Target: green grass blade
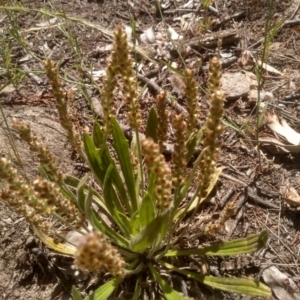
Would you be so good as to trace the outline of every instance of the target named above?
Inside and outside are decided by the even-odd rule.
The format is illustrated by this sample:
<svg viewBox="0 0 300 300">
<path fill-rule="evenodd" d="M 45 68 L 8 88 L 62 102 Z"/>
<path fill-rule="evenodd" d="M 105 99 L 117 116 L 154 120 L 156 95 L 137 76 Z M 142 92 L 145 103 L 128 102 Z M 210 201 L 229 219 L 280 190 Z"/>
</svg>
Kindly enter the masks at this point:
<svg viewBox="0 0 300 300">
<path fill-rule="evenodd" d="M 147 138 L 152 138 L 155 143 L 159 142 L 158 141 L 157 134 L 158 120 L 156 111 L 153 106 L 150 110 L 147 121 L 146 129 L 145 134 Z"/>
<path fill-rule="evenodd" d="M 157 283 L 158 283 L 162 290 L 164 295 L 167 300 L 186 300 L 190 299 L 190 298 L 182 296 L 180 293 L 175 290 L 165 282 L 159 274 L 157 271 L 156 273 L 156 271 L 151 263 L 147 263 L 148 267 L 153 277 Z"/>
<path fill-rule="evenodd" d="M 119 278 L 115 278 L 107 282 L 100 287 L 94 292 L 90 295 L 84 298 L 84 300 L 107 300 L 112 293 L 118 286 L 121 282 L 123 280 Z"/>
<path fill-rule="evenodd" d="M 196 255 L 219 256 L 226 256 L 242 254 L 252 253 L 266 246 L 268 238 L 268 231 L 264 229 L 260 234 L 256 234 L 250 235 L 248 237 L 221 243 L 207 247 L 199 249 L 177 250 L 170 250 L 166 252 L 165 256 L 183 256 Z"/>
<path fill-rule="evenodd" d="M 137 197 L 136 193 L 134 176 L 133 169 L 130 156 L 128 142 L 125 137 L 123 132 L 120 127 L 118 123 L 115 119 L 112 119 L 113 127 L 113 134 L 114 142 L 113 146 L 117 154 L 122 172 L 131 201 L 132 212 L 136 212 L 138 208 L 137 201 Z"/>
</svg>

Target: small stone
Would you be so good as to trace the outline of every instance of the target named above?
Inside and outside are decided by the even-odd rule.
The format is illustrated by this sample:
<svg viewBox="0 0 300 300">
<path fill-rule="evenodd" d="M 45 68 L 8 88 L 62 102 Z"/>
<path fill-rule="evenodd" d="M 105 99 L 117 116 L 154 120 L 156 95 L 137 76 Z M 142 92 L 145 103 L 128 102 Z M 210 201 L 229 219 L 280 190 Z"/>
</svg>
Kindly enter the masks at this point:
<svg viewBox="0 0 300 300">
<path fill-rule="evenodd" d="M 239 72 L 237 73 L 226 73 L 222 74 L 222 80 L 221 78 L 222 86 L 222 91 L 224 92 L 226 100 L 234 100 L 239 99 L 239 98 L 248 96 L 248 95 L 250 91 L 250 85 L 247 78 L 245 74 Z"/>
</svg>

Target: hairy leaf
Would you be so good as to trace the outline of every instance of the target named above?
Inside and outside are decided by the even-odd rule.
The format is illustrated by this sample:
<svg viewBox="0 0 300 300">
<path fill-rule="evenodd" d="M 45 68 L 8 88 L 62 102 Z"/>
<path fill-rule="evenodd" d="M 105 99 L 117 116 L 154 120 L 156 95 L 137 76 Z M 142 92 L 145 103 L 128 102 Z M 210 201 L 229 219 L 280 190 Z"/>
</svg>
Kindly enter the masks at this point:
<svg viewBox="0 0 300 300">
<path fill-rule="evenodd" d="M 74 300 L 83 300 L 83 298 L 82 298 L 80 293 L 79 292 L 74 285 L 73 287 L 72 285 L 72 295 Z"/>
<path fill-rule="evenodd" d="M 113 117 L 112 121 L 113 125 L 113 134 L 114 142 L 113 146 L 116 151 L 119 161 L 118 161 L 120 165 L 127 189 L 131 202 L 130 204 L 133 212 L 137 211 L 137 200 L 135 183 L 133 169 L 130 156 L 128 143 L 117 121 Z"/>
<path fill-rule="evenodd" d="M 161 230 L 165 221 L 166 215 L 162 214 L 153 219 L 150 223 L 143 228 L 137 235 L 132 238 L 130 242 L 130 246 L 131 250 L 137 252 L 142 253 L 147 247 L 151 246 L 153 242 L 157 239 L 157 236 L 161 234 Z"/>
<path fill-rule="evenodd" d="M 112 293 L 118 286 L 121 283 L 122 279 L 116 278 L 112 280 L 111 280 L 108 282 L 107 282 L 100 287 L 94 292 L 90 295 L 84 298 L 84 300 L 105 300 L 109 298 L 109 297 Z"/>
<path fill-rule="evenodd" d="M 235 293 L 242 294 L 246 294 L 252 296 L 256 296 L 271 297 L 271 291 L 269 287 L 258 281 L 248 279 L 232 278 L 226 278 L 200 275 L 193 272 L 177 268 L 169 264 L 160 261 L 161 264 L 171 270 L 182 274 L 190 278 L 198 281 L 211 287 L 230 292 Z"/>
<path fill-rule="evenodd" d="M 148 193 L 145 193 L 144 198 L 143 198 L 139 212 L 139 219 L 141 227 L 142 228 L 151 222 L 155 216 L 155 207 L 153 201 L 153 200 Z"/>
<path fill-rule="evenodd" d="M 264 229 L 260 234 L 256 234 L 250 235 L 245 238 L 238 239 L 221 243 L 203 248 L 198 249 L 178 250 L 169 250 L 164 256 L 183 256 L 196 255 L 219 256 L 226 256 L 242 254 L 251 253 L 257 251 L 262 248 L 266 246 L 267 241 L 268 237 L 268 231 Z"/>
</svg>

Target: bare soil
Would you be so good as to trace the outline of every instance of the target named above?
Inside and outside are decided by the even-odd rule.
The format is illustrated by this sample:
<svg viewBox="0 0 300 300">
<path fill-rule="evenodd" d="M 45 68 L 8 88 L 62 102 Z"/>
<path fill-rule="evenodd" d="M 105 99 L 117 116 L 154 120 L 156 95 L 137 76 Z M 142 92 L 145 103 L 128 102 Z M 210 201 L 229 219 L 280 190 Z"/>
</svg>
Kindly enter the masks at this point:
<svg viewBox="0 0 300 300">
<path fill-rule="evenodd" d="M 54 101 L 50 93 L 47 80 L 42 71 L 42 61 L 49 56 L 59 66 L 65 90 L 75 90 L 74 107 L 74 120 L 79 131 L 91 131 L 91 121 L 96 112 L 101 115 L 101 107 L 97 109 L 96 105 L 99 93 L 91 84 L 89 70 L 105 70 L 110 52 L 103 49 L 111 44 L 111 39 L 94 29 L 69 21 L 61 28 L 68 31 L 73 40 L 67 40 L 59 26 L 41 26 L 47 19 L 43 15 L 33 12 L 13 13 L 14 19 L 9 22 L 9 16 L 0 8 L 0 32 L 4 40 L 11 42 L 11 62 L 16 73 L 0 74 L 0 86 L 6 84 L 8 79 L 18 75 L 17 70 L 28 68 L 33 73 L 26 73 L 17 86 L 10 86 L 0 93 L 0 102 L 9 121 L 13 118 L 19 118 L 31 124 L 32 128 L 52 150 L 61 164 L 62 170 L 80 176 L 83 171 L 78 167 L 79 163 L 66 139 L 64 131 L 59 124 Z M 240 212 L 227 223 L 220 235 L 211 241 L 196 239 L 191 246 L 197 246 L 206 243 L 240 237 L 266 229 L 271 233 L 267 249 L 253 255 L 222 259 L 212 259 L 208 261 L 208 268 L 213 275 L 259 278 L 266 267 L 273 265 L 292 278 L 300 289 L 299 264 L 300 236 L 300 211 L 284 202 L 280 188 L 288 185 L 300 192 L 300 153 L 275 154 L 262 147 L 260 157 L 254 147 L 254 135 L 243 129 L 248 139 L 227 126 L 224 133 L 219 165 L 225 168 L 209 200 L 200 213 L 205 216 L 212 213 L 216 220 L 226 201 L 236 199 Z M 53 253 L 38 241 L 25 221 L 0 202 L 0 299 L 12 300 L 17 299 L 35 300 L 40 299 L 71 299 L 71 286 L 75 283 L 84 295 L 96 287 L 90 280 L 82 281 L 75 277 L 70 270 L 71 262 L 66 259 L 62 262 L 54 258 Z M 291 127 L 299 132 L 300 102 L 297 96 L 300 92 L 300 21 L 280 28 L 271 43 L 267 55 L 267 63 L 283 74 L 277 74 L 269 70 L 263 72 L 263 89 L 274 94 L 269 103 L 268 111 L 286 119 Z M 242 65 L 246 49 L 257 59 L 262 58 L 265 25 L 272 0 L 222 1 L 216 0 L 212 4 L 218 12 L 208 11 L 211 22 L 211 34 L 227 30 L 236 30 L 239 36 L 238 43 L 222 47 L 221 56 L 230 53 L 237 58 L 223 68 L 223 72 L 234 74 L 244 70 L 254 73 L 253 65 Z M 46 1 L 18 1 L 26 7 L 37 9 L 45 7 L 52 11 L 62 12 L 112 30 L 121 25 L 130 26 L 130 17 L 135 19 L 137 36 L 151 26 L 164 37 L 164 33 L 160 15 L 148 0 L 132 0 L 133 6 L 127 5 L 126 1 L 109 0 L 97 1 L 75 1 L 53 0 L 51 5 Z M 245 121 L 251 129 L 256 127 L 255 104 L 247 95 L 226 102 L 226 117 L 238 122 Z M 160 88 L 168 90 L 181 101 L 180 80 L 172 77 L 170 72 L 160 64 L 140 60 L 140 74 L 145 77 L 150 70 L 156 70 L 153 80 Z M 178 7 L 187 1 L 170 1 L 170 6 L 163 11 L 166 23 L 187 39 L 204 36 L 208 31 L 199 25 L 184 30 L 174 18 L 183 14 Z M 196 74 L 197 83 L 207 89 L 207 62 L 218 50 L 202 48 L 191 51 L 185 56 L 186 66 L 195 69 L 195 62 L 201 61 L 203 66 Z M 300 18 L 297 0 L 275 1 L 272 23 Z M 13 160 L 20 172 L 25 171 L 31 179 L 37 175 L 36 159 L 18 139 L 13 131 L 24 169 Z M 251 299 L 226 293 L 212 292 L 200 286 L 190 286 L 194 299 Z M 1 120 L 0 134 L 1 156 L 11 156 L 6 124 Z M 140 103 L 144 116 L 155 103 L 154 93 L 149 85 L 149 91 L 141 97 Z M 12 22 L 21 29 L 24 46 L 19 45 L 9 34 Z M 115 105 L 118 119 L 126 125 L 126 118 L 123 113 L 123 98 L 119 93 Z M 201 109 L 200 123 L 205 119 L 209 105 L 206 94 L 201 94 L 199 105 Z M 182 62 L 167 49 L 165 53 L 169 63 L 175 63 L 180 72 L 184 70 Z M 86 93 L 91 102 L 86 101 L 80 92 L 80 82 L 86 83 Z M 264 126 L 260 127 L 260 136 L 268 136 L 272 133 Z M 14 1 L 0 1 L 1 5 L 13 5 Z M 32 57 L 25 51 L 27 47 L 37 57 Z M 157 48 L 143 45 L 144 49 L 151 51 Z M 197 233 L 197 227 L 193 226 L 189 233 Z M 101 88 L 103 76 L 96 82 Z M 4 69 L 3 56 L 0 65 Z M 190 9 L 197 10 L 197 4 Z M 79 61 L 84 68 L 78 68 Z M 201 7 L 199 15 L 204 14 Z M 80 53 L 75 50 L 76 43 Z M 275 295 L 270 299 L 279 299 Z M 185 107 L 184 101 L 179 104 Z"/>
</svg>

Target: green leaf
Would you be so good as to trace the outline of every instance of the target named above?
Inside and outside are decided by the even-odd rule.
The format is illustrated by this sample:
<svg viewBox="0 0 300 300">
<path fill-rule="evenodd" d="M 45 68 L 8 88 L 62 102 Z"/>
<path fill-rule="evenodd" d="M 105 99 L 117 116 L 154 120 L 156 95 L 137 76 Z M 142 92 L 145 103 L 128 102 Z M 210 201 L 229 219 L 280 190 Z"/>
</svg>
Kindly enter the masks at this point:
<svg viewBox="0 0 300 300">
<path fill-rule="evenodd" d="M 93 127 L 93 141 L 96 148 L 102 148 L 106 146 L 105 144 L 105 140 L 103 136 L 103 132 L 98 122 L 94 122 Z"/>
<path fill-rule="evenodd" d="M 92 138 L 86 133 L 84 133 L 83 136 L 83 140 L 85 152 L 86 153 L 88 162 L 91 169 L 96 178 L 102 186 L 104 179 L 106 171 L 105 167 L 100 159 L 99 152 L 100 151 L 95 148 Z"/>
<path fill-rule="evenodd" d="M 103 199 L 98 192 L 93 189 L 93 201 L 106 212 L 109 213 L 105 205 L 105 203 Z M 65 181 L 66 185 L 74 189 L 77 189 L 78 185 L 79 185 L 80 181 L 78 178 L 68 175 L 67 174 Z M 84 193 L 86 194 L 88 191 L 88 185 L 85 185 L 84 188 Z"/>
<path fill-rule="evenodd" d="M 128 202 L 128 197 L 125 189 L 123 180 L 122 180 L 113 160 L 112 159 L 108 150 L 105 148 L 101 150 L 95 148 L 93 141 L 87 133 L 83 133 L 83 141 L 86 154 L 89 165 L 94 175 L 101 186 L 103 188 L 104 181 L 108 168 L 113 164 L 112 175 L 112 181 L 114 186 L 118 192 L 119 195 L 127 209 L 130 214 L 131 208 Z M 101 158 L 100 156 L 101 153 Z"/>
<path fill-rule="evenodd" d="M 83 300 L 83 298 L 82 298 L 80 293 L 79 292 L 74 285 L 73 287 L 72 285 L 72 295 L 74 300 Z"/>
<path fill-rule="evenodd" d="M 186 144 L 187 152 L 187 161 L 190 161 L 195 152 L 195 151 L 199 145 L 199 144 L 202 139 L 204 128 L 201 128 L 196 134 L 192 134 L 189 138 Z"/>
<path fill-rule="evenodd" d="M 118 211 L 123 212 L 123 208 L 119 201 L 118 196 L 117 196 L 113 186 L 112 179 L 112 174 L 114 166 L 110 165 L 107 170 L 104 181 L 103 186 L 103 195 L 106 206 L 112 217 L 116 217 L 114 215 L 115 209 Z"/>
<path fill-rule="evenodd" d="M 211 287 L 215 288 L 232 293 L 245 294 L 255 297 L 255 296 L 270 297 L 271 295 L 271 291 L 269 287 L 262 283 L 258 281 L 248 279 L 234 278 L 224 278 L 209 276 L 205 276 L 201 281 L 198 277 L 193 278 Z"/>
<path fill-rule="evenodd" d="M 246 294 L 252 296 L 256 296 L 271 297 L 271 291 L 268 286 L 263 284 L 258 281 L 248 279 L 232 278 L 227 278 L 208 276 L 200 275 L 193 272 L 177 268 L 174 266 L 164 262 L 159 261 L 160 264 L 169 269 L 177 272 L 211 287 L 230 292 L 235 293 L 242 294 Z"/>
<path fill-rule="evenodd" d="M 142 228 L 148 224 L 154 219 L 155 215 L 155 206 L 153 202 L 153 200 L 148 193 L 145 193 L 144 198 L 143 198 L 139 212 L 139 219 L 141 227 Z"/>
<path fill-rule="evenodd" d="M 158 141 L 157 134 L 158 120 L 156 111 L 153 106 L 150 110 L 147 121 L 145 135 L 148 139 L 148 137 L 152 138 L 155 143 L 159 142 Z"/>
<path fill-rule="evenodd" d="M 126 185 L 128 193 L 130 197 L 131 201 L 132 212 L 137 211 L 138 207 L 137 202 L 137 198 L 135 186 L 135 182 L 133 172 L 133 168 L 129 151 L 128 141 L 126 139 L 123 132 L 120 127 L 117 121 L 113 117 L 112 121 L 113 127 L 113 134 L 114 142 L 113 146 L 116 151 L 119 161 L 119 162 Z"/>
<path fill-rule="evenodd" d="M 88 188 L 88 193 L 85 200 L 85 212 L 88 219 L 91 219 L 92 211 L 92 207 L 91 205 L 93 196 L 93 192 L 91 187 Z"/>
<path fill-rule="evenodd" d="M 81 212 L 85 212 L 85 192 L 86 182 L 89 177 L 89 176 L 88 172 L 79 182 L 78 186 L 77 187 L 77 202 L 78 208 L 79 208 Z"/>
<path fill-rule="evenodd" d="M 93 211 L 91 219 L 89 219 L 93 226 L 93 228 L 97 229 L 100 231 L 109 239 L 114 243 L 126 249 L 129 249 L 129 241 L 124 237 L 116 232 L 102 220 L 100 216 Z"/>
<path fill-rule="evenodd" d="M 268 231 L 264 230 L 259 234 L 254 234 L 250 235 L 245 238 L 238 239 L 230 241 L 217 244 L 199 249 L 177 250 L 168 250 L 164 256 L 183 256 L 196 255 L 219 256 L 226 256 L 242 254 L 252 253 L 266 246 L 268 238 Z"/>
<path fill-rule="evenodd" d="M 125 236 L 129 238 L 132 233 L 131 224 L 126 215 L 123 214 L 115 209 L 114 212 L 114 220 L 116 220 L 119 225 L 120 229 L 124 232 Z"/>
<path fill-rule="evenodd" d="M 130 222 L 131 231 L 131 235 L 135 235 L 139 232 L 141 227 L 140 228 L 139 213 L 137 210 L 132 216 Z"/>
<path fill-rule="evenodd" d="M 164 223 L 166 218 L 165 214 L 163 214 L 158 216 L 154 219 L 146 226 L 135 236 L 131 239 L 130 244 L 130 248 L 131 250 L 136 252 L 141 253 L 148 247 L 152 245 L 152 243 L 156 240 L 158 235 L 159 235 Z"/>
<path fill-rule="evenodd" d="M 142 158 L 139 158 L 139 149 L 137 137 L 136 133 L 133 133 L 133 136 L 130 147 L 133 155 L 138 158 L 137 164 L 135 166 L 135 185 L 136 195 L 139 195 L 140 193 L 140 188 L 142 176 L 140 164 L 141 164 Z"/>
<path fill-rule="evenodd" d="M 84 298 L 84 300 L 105 300 L 109 298 L 109 297 L 112 293 L 118 286 L 121 282 L 123 280 L 119 278 L 115 278 L 104 284 L 100 287 L 94 292 L 90 295 Z"/>
<path fill-rule="evenodd" d="M 183 296 L 166 283 L 159 274 L 154 268 L 152 264 L 148 263 L 148 267 L 153 277 L 160 286 L 167 300 L 186 300 L 190 299 L 190 298 Z"/>
<path fill-rule="evenodd" d="M 141 284 L 142 277 L 140 276 L 139 276 L 136 282 L 135 287 L 134 293 L 132 297 L 132 300 L 139 300 L 139 297 L 141 288 L 140 284 Z"/>
</svg>

